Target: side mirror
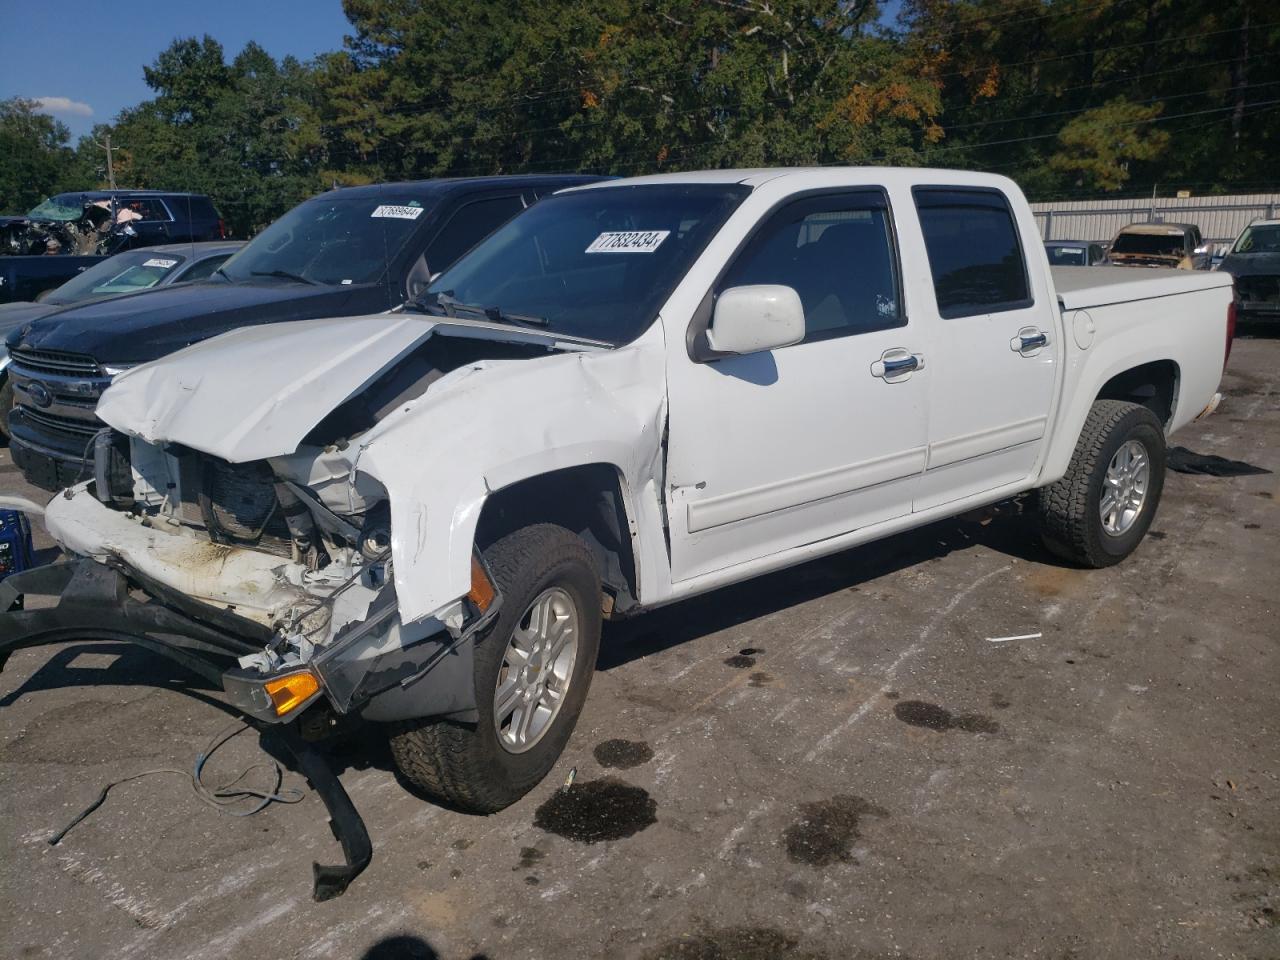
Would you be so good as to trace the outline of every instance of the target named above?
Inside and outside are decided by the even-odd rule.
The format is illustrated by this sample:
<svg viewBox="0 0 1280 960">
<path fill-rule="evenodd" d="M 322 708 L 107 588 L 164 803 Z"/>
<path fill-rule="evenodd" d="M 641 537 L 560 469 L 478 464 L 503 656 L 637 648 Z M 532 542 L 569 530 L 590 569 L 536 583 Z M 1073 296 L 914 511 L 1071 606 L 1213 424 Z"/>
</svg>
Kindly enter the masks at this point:
<svg viewBox="0 0 1280 960">
<path fill-rule="evenodd" d="M 711 325 L 706 334 L 708 346 L 717 353 L 742 355 L 766 351 L 795 344 L 803 340 L 805 333 L 804 311 L 799 296 L 793 288 L 781 285 L 746 285 L 726 289 L 717 298 Z"/>
</svg>

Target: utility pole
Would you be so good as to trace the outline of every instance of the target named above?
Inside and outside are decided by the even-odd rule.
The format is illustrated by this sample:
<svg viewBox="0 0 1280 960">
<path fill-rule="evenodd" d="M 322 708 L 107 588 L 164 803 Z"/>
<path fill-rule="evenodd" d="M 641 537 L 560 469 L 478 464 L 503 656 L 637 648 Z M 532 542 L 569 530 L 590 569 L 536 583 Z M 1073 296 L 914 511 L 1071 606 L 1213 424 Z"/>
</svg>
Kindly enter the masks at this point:
<svg viewBox="0 0 1280 960">
<path fill-rule="evenodd" d="M 108 183 L 109 182 L 109 189 L 116 190 L 116 185 L 114 173 L 113 154 L 113 146 L 111 140 L 111 136 L 109 133 L 104 135 L 105 143 L 101 143 L 95 140 L 93 143 L 106 151 Z"/>
</svg>

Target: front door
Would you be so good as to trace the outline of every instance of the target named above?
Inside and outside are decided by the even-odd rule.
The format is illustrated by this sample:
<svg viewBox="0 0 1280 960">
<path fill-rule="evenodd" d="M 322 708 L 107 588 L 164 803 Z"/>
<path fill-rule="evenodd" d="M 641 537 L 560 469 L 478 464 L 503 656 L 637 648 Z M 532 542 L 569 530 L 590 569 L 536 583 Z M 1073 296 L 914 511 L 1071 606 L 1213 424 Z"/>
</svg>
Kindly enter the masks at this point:
<svg viewBox="0 0 1280 960">
<path fill-rule="evenodd" d="M 997 190 L 915 187 L 913 193 L 933 281 L 935 304 L 921 307 L 929 312 L 931 413 L 928 434 L 928 465 L 916 495 L 916 512 L 1024 480 L 1034 469 L 1048 422 L 1061 346 L 1058 342 L 1057 305 L 1049 302 L 1044 277 L 1030 273 L 1019 239 L 1019 230 L 1007 198 Z"/>
<path fill-rule="evenodd" d="M 789 201 L 770 214 L 717 282 L 713 295 L 734 286 L 777 283 L 796 289 L 805 310 L 806 336 L 801 343 L 771 351 L 698 362 L 680 354 L 669 370 L 670 427 L 666 492 L 674 582 L 686 580 L 907 514 L 927 455 L 926 363 L 918 330 L 905 314 L 894 229 L 886 196 L 879 188 L 820 193 Z"/>
</svg>

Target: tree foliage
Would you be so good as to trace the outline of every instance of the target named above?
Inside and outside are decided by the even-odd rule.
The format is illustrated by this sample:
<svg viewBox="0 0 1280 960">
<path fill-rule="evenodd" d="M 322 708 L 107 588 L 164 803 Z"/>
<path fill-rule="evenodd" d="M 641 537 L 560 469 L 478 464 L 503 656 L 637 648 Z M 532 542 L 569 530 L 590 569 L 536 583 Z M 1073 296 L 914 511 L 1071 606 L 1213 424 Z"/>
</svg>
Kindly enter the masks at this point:
<svg viewBox="0 0 1280 960">
<path fill-rule="evenodd" d="M 212 37 L 177 39 L 142 71 L 154 95 L 94 131 L 119 145 L 118 183 L 210 192 L 238 234 L 250 233 L 308 194 L 332 185 L 384 179 L 576 170 L 620 174 L 725 166 L 874 163 L 963 167 L 1005 172 L 1039 197 L 1185 187 L 1198 192 L 1274 187 L 1280 120 L 1280 19 L 1269 0 L 1220 0 L 1211 7 L 1179 0 L 905 0 L 892 21 L 868 0 L 343 0 L 351 31 L 340 48 L 306 63 L 276 59 L 252 42 L 231 59 Z M 103 178 L 103 151 L 88 137 L 71 151 L 65 128 L 11 100 L 0 116 L 0 203 L 13 210 L 64 184 L 87 188 Z"/>
<path fill-rule="evenodd" d="M 70 136 L 66 126 L 39 111 L 35 102 L 21 99 L 0 100 L 0 210 L 16 213 L 25 212 L 62 186 L 72 164 L 73 152 L 68 145 Z"/>
</svg>

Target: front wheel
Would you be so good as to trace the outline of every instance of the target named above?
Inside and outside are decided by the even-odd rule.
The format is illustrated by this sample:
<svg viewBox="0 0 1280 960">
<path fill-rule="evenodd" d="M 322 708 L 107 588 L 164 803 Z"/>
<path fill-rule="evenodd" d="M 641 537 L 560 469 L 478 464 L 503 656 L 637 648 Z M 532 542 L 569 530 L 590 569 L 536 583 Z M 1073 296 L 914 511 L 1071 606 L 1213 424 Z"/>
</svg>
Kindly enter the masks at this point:
<svg viewBox="0 0 1280 960">
<path fill-rule="evenodd" d="M 1160 422 L 1149 409 L 1137 404 L 1111 400 L 1095 401 L 1084 424 L 1065 477 L 1040 491 L 1041 530 L 1045 544 L 1054 554 L 1084 566 L 1098 568 L 1112 565 L 1127 557 L 1144 537 L 1153 520 L 1162 493 L 1166 462 L 1165 438 Z"/>
<path fill-rule="evenodd" d="M 14 396 L 12 383 L 9 377 L 0 371 L 0 442 L 7 444 L 10 438 L 8 423 L 9 413 L 14 403 Z"/>
<path fill-rule="evenodd" d="M 475 726 L 440 720 L 410 721 L 396 725 L 391 737 L 392 756 L 404 776 L 423 792 L 457 809 L 478 813 L 496 812 L 516 801 L 546 776 L 566 746 L 586 698 L 598 654 L 601 625 L 599 580 L 592 553 L 581 539 L 562 527 L 542 523 L 508 534 L 485 551 L 485 560 L 501 592 L 503 606 L 493 624 L 475 642 L 473 679 L 479 719 Z"/>
</svg>

